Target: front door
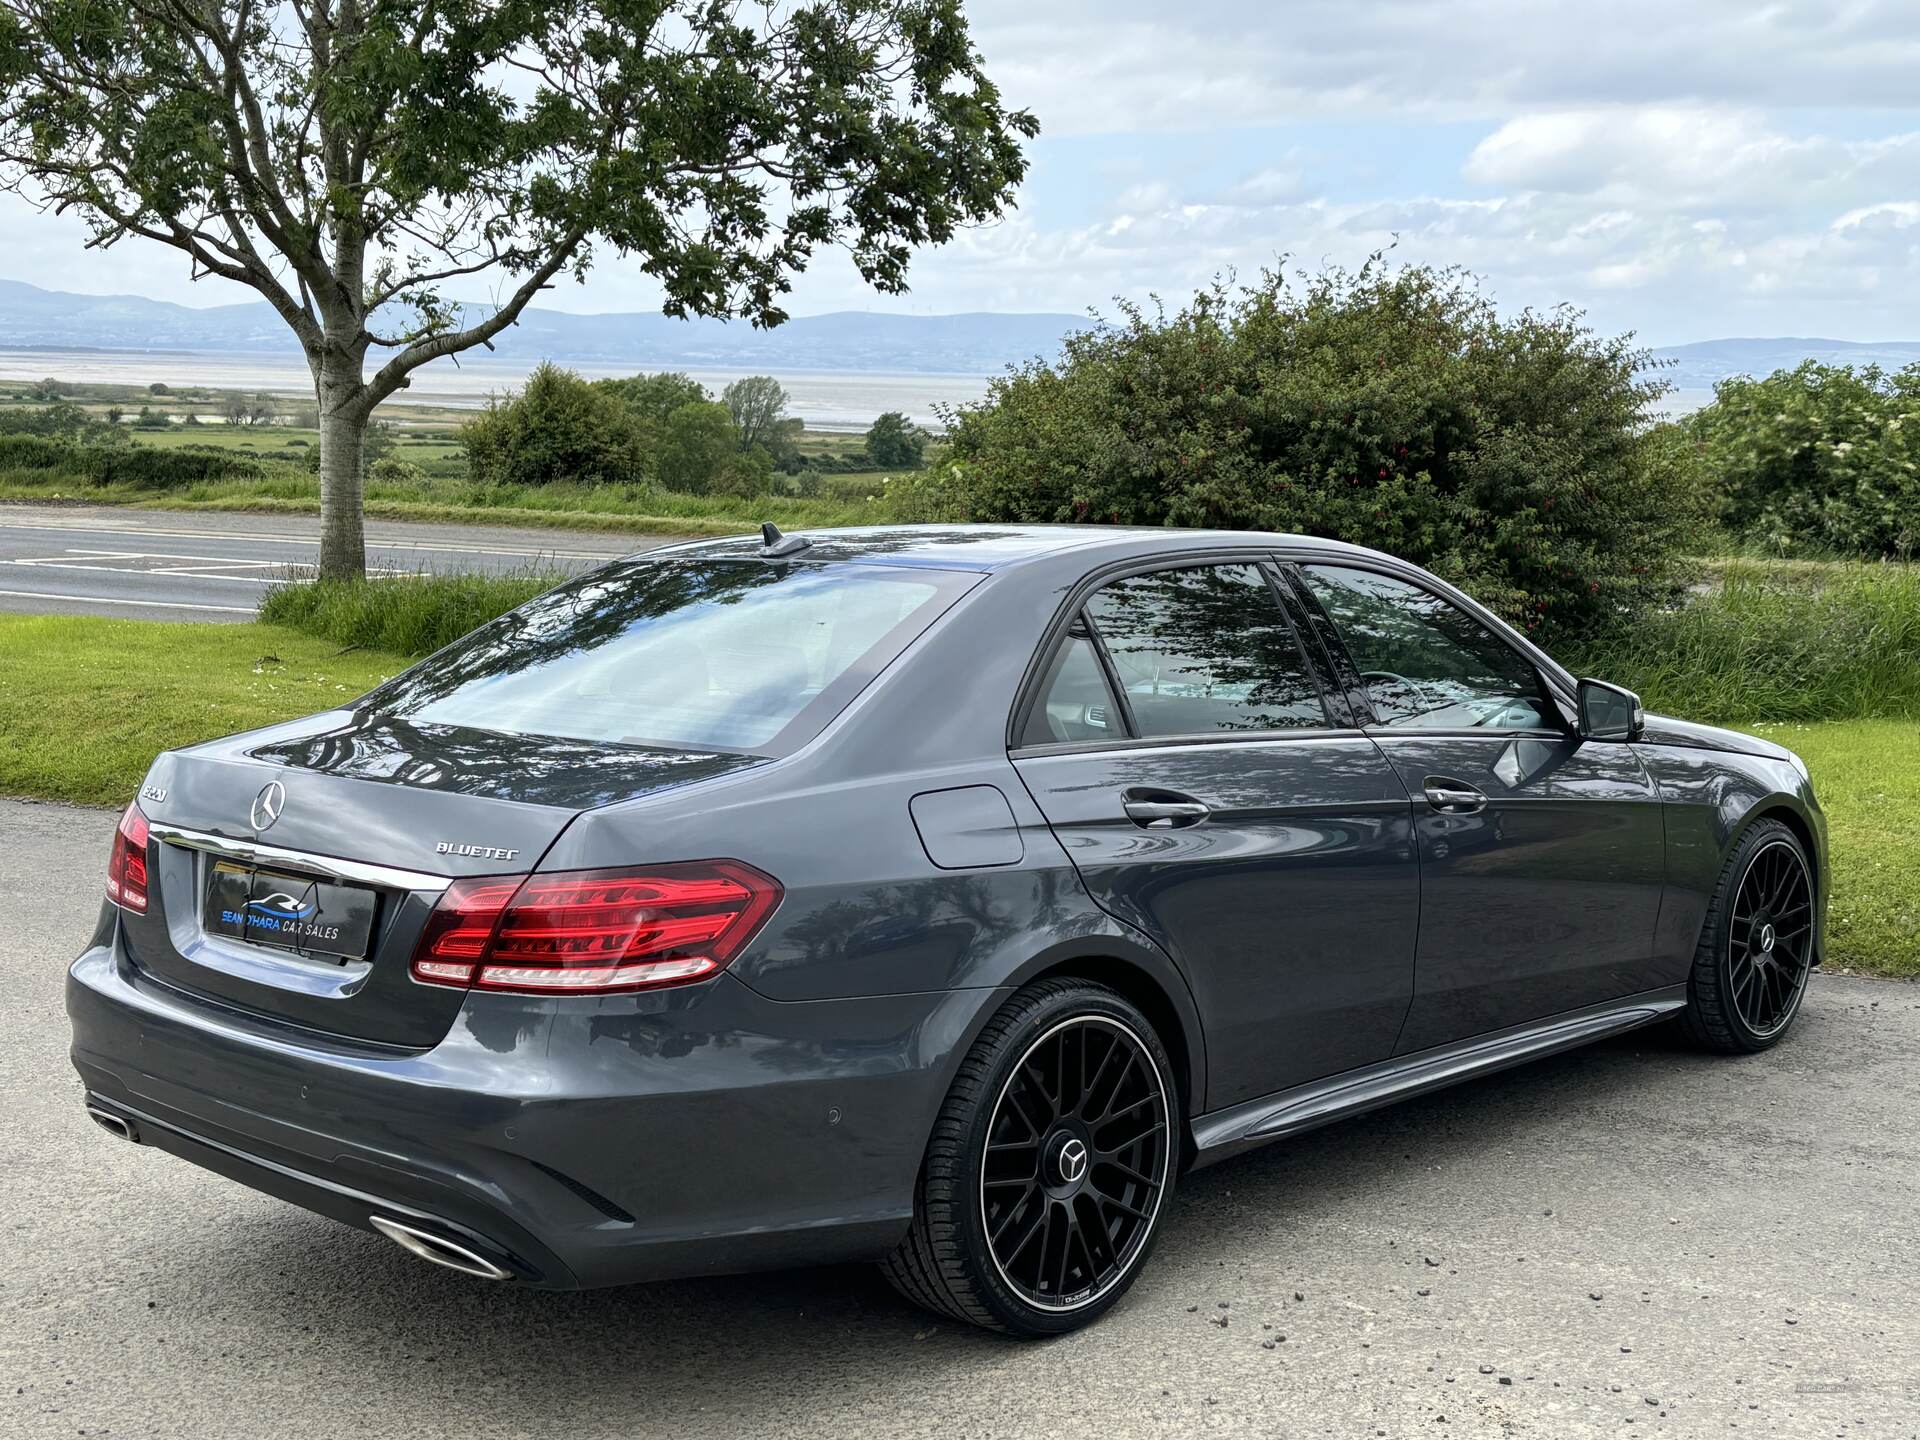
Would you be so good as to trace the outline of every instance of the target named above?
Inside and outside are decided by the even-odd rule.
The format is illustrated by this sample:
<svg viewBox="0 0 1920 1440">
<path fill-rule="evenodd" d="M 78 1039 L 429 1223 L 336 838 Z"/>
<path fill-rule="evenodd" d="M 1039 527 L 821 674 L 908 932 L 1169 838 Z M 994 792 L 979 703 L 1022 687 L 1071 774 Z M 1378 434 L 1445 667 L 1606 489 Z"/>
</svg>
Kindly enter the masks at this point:
<svg viewBox="0 0 1920 1440">
<path fill-rule="evenodd" d="M 1664 833 L 1658 791 L 1631 744 L 1580 740 L 1569 731 L 1532 661 L 1477 618 L 1409 579 L 1358 566 L 1306 564 L 1298 572 L 1350 654 L 1374 717 L 1366 730 L 1396 771 L 1413 801 L 1423 882 L 1414 999 L 1396 1053 L 1408 1053 L 1636 993 L 1663 984 L 1652 950 L 1664 876 Z"/>
<path fill-rule="evenodd" d="M 1390 1056 L 1411 999 L 1418 893 L 1410 808 L 1405 790 L 1375 745 L 1357 730 L 1333 728 L 1297 637 L 1273 587 L 1278 575 L 1253 560 L 1161 570 L 1114 580 L 1095 592 L 1051 658 L 1013 760 L 1096 901 L 1170 952 L 1191 984 L 1207 1033 L 1210 1110 Z"/>
</svg>

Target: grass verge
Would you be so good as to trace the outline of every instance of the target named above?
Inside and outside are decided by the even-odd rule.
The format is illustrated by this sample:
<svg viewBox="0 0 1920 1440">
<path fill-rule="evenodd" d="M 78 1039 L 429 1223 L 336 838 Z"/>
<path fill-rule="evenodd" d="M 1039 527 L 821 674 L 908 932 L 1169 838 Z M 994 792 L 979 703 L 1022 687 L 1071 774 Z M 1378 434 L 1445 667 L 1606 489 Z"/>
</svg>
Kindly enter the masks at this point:
<svg viewBox="0 0 1920 1440">
<path fill-rule="evenodd" d="M 1920 719 L 1920 566 L 1889 563 L 1772 563 L 1737 560 L 1717 564 L 1718 584 L 1674 610 L 1638 617 L 1620 638 L 1571 657 L 1579 669 L 1634 689 L 1654 711 L 1690 717 L 1716 717 L 1723 723 L 1806 721 L 1847 718 Z"/>
<path fill-rule="evenodd" d="M 414 657 L 430 653 L 560 582 L 565 576 L 536 569 L 495 575 L 452 574 L 355 581 L 324 581 L 279 585 L 268 590 L 261 603 L 260 618 L 342 646 L 357 646 Z"/>
<path fill-rule="evenodd" d="M 0 615 L 0 793 L 119 806 L 132 798 L 154 755 L 163 750 L 337 706 L 404 668 L 406 659 L 380 652 L 354 651 L 282 627 L 258 624 L 173 624 L 88 617 Z"/>
<path fill-rule="evenodd" d="M 459 480 L 426 478 L 409 484 L 368 482 L 365 505 L 368 516 L 404 520 L 685 536 L 738 534 L 771 519 L 785 530 L 882 523 L 889 517 L 882 495 L 884 477 L 834 476 L 837 485 L 870 480 L 873 494 L 847 498 L 770 495 L 759 499 L 686 495 L 637 486 L 486 487 Z M 206 481 L 169 489 L 97 482 L 69 473 L 19 469 L 0 470 L 0 500 L 69 501 L 183 511 L 319 514 L 318 478 L 288 467 L 278 467 L 265 478 Z"/>
</svg>

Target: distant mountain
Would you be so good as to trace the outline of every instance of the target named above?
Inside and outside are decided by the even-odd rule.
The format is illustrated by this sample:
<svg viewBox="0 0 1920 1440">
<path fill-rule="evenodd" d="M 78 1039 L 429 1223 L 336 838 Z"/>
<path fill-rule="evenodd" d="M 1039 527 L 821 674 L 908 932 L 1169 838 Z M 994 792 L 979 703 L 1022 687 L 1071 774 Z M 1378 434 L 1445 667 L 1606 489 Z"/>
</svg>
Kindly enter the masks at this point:
<svg viewBox="0 0 1920 1440">
<path fill-rule="evenodd" d="M 1063 336 L 1090 323 L 1074 315 L 985 313 L 921 316 L 850 312 L 798 317 L 770 331 L 717 320 L 675 320 L 654 312 L 585 314 L 532 309 L 497 340 L 487 362 L 525 367 L 543 359 L 603 367 L 662 368 L 988 375 L 1031 358 L 1056 356 Z M 0 349 L 67 349 L 275 356 L 298 361 L 285 325 L 264 302 L 195 308 L 133 296 L 91 296 L 46 290 L 0 279 Z M 1732 374 L 1764 375 L 1811 358 L 1834 364 L 1878 364 L 1891 369 L 1920 361 L 1920 341 L 1861 343 L 1815 338 L 1735 338 L 1657 348 L 1654 357 L 1674 362 L 1663 375 L 1682 391 L 1705 391 Z"/>
<path fill-rule="evenodd" d="M 771 330 L 714 320 L 676 320 L 654 312 L 579 315 L 533 308 L 497 340 L 490 361 L 529 364 L 544 358 L 583 364 L 630 365 L 636 370 L 669 368 L 858 371 L 988 375 L 1035 356 L 1055 354 L 1064 335 L 1089 323 L 1073 315 L 979 313 L 931 316 L 844 312 L 795 318 Z M 0 349 L 44 348 L 297 356 L 284 323 L 264 302 L 195 308 L 133 296 L 99 297 L 51 291 L 0 279 Z M 477 319 L 485 307 L 468 306 Z"/>
<path fill-rule="evenodd" d="M 1781 369 L 1790 369 L 1809 359 L 1832 365 L 1878 365 L 1891 371 L 1920 361 L 1920 341 L 1852 342 L 1818 338 L 1727 338 L 1654 349 L 1654 357 L 1674 362 L 1662 371 L 1663 377 L 1680 389 L 1710 389 L 1721 380 L 1736 375 L 1763 377 Z"/>
</svg>

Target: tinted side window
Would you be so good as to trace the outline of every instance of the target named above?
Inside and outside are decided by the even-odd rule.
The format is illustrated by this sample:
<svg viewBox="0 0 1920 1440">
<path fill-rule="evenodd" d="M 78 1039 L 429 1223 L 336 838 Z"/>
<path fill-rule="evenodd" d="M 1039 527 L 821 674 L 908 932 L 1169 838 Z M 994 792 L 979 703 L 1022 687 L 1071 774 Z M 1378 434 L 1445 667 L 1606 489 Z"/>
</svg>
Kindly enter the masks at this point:
<svg viewBox="0 0 1920 1440">
<path fill-rule="evenodd" d="M 1301 568 L 1305 581 L 1337 627 L 1361 673 L 1380 724 L 1405 728 L 1559 728 L 1532 664 L 1481 624 L 1443 599 L 1415 585 L 1373 572 L 1336 566 L 1310 565 Z"/>
<path fill-rule="evenodd" d="M 1086 610 L 1108 652 L 1139 735 L 1149 737 L 1326 726 L 1327 720 L 1318 691 L 1290 626 L 1262 571 L 1252 563 L 1167 570 L 1118 580 L 1095 593 Z"/>
<path fill-rule="evenodd" d="M 1091 640 L 1083 634 L 1071 634 L 1055 656 L 1045 682 L 1040 701 L 1028 716 L 1021 744 L 1040 745 L 1125 737 L 1125 728 L 1113 702 L 1112 693 Z"/>
</svg>

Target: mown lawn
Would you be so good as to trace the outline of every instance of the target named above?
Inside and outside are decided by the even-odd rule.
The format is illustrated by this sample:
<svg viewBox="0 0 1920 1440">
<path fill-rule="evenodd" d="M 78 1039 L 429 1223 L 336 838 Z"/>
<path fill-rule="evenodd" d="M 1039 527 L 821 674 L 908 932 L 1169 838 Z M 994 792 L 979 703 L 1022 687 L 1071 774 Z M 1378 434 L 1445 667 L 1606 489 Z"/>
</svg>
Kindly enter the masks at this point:
<svg viewBox="0 0 1920 1440">
<path fill-rule="evenodd" d="M 1752 730 L 1794 750 L 1807 762 L 1829 821 L 1833 890 L 1829 912 L 1828 965 L 1870 972 L 1920 978 L 1920 724 L 1893 719 L 1755 726 Z"/>
<path fill-rule="evenodd" d="M 342 652 L 340 645 L 276 626 L 160 623 L 85 617 L 0 615 L 0 793 L 118 806 L 132 799 L 153 757 L 162 750 L 328 708 L 353 698 L 411 663 L 402 657 L 367 651 Z"/>
<path fill-rule="evenodd" d="M 279 626 L 174 624 L 81 617 L 0 616 L 0 793 L 118 806 L 133 796 L 153 755 L 164 749 L 336 706 L 406 666 L 406 658 L 381 652 L 353 650 Z M 1828 963 L 1878 975 L 1920 977 L 1920 724 L 1897 719 L 1752 726 L 1806 758 L 1830 819 L 1834 877 Z"/>
</svg>

